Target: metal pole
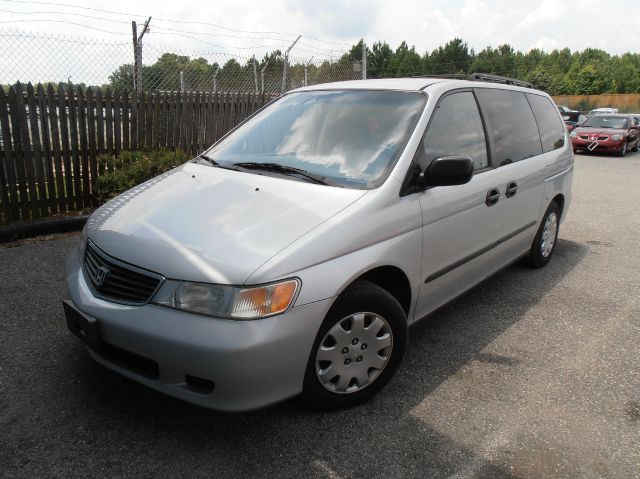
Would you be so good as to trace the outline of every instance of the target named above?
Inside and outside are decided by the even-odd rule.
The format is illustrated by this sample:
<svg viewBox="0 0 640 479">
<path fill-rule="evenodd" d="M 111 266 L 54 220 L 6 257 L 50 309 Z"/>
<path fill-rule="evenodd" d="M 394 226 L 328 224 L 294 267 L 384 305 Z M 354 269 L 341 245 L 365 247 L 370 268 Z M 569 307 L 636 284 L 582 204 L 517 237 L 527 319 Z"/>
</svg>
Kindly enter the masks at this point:
<svg viewBox="0 0 640 479">
<path fill-rule="evenodd" d="M 216 66 L 216 69 L 213 76 L 213 92 L 214 94 L 217 93 L 218 86 L 217 77 L 219 73 L 220 69 L 219 66 Z"/>
<path fill-rule="evenodd" d="M 137 26 L 136 22 L 132 21 L 133 50 L 134 52 L 134 62 L 132 76 L 133 83 L 133 87 L 134 91 L 139 92 L 137 78 L 138 80 L 138 71 L 139 67 L 138 62 L 138 45 Z"/>
<path fill-rule="evenodd" d="M 288 57 L 289 53 L 291 50 L 299 40 L 301 37 L 301 35 L 299 35 L 296 40 L 292 43 L 286 51 L 284 56 L 283 77 L 281 91 L 281 93 L 284 93 L 285 91 L 287 81 L 288 65 Z"/>
<path fill-rule="evenodd" d="M 258 83 L 257 72 L 257 65 L 255 55 L 253 55 L 253 64 L 254 76 L 255 88 L 256 94 L 259 93 Z"/>
<path fill-rule="evenodd" d="M 312 56 L 308 62 L 304 64 L 304 86 L 308 86 L 308 82 L 307 69 L 314 57 Z"/>
<path fill-rule="evenodd" d="M 367 48 L 364 39 L 362 39 L 362 79 L 367 79 Z"/>
<path fill-rule="evenodd" d="M 267 61 L 261 70 L 261 92 L 263 95 L 265 90 L 264 87 L 264 77 L 266 69 L 269 63 L 269 60 L 267 60 Z"/>
<path fill-rule="evenodd" d="M 139 93 L 142 89 L 142 40 L 145 34 L 148 30 L 149 24 L 152 17 L 149 17 L 145 23 L 143 27 L 142 31 L 136 39 L 137 26 L 134 21 L 132 23 L 134 39 L 134 51 L 135 55 L 134 64 L 134 86 Z"/>
<path fill-rule="evenodd" d="M 180 71 L 179 77 L 180 83 L 180 91 L 184 93 L 186 90 L 184 82 L 184 76 L 183 71 Z"/>
</svg>

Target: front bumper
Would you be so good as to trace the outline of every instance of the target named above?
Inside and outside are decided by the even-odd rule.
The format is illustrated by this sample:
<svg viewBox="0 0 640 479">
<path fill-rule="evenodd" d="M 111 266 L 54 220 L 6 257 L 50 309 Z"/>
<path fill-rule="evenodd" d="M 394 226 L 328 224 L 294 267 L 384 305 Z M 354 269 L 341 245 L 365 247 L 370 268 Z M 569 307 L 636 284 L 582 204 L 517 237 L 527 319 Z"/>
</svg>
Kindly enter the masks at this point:
<svg viewBox="0 0 640 479">
<path fill-rule="evenodd" d="M 263 407 L 296 395 L 301 392 L 308 358 L 319 327 L 333 300 L 328 299 L 295 307 L 284 314 L 260 320 L 238 321 L 210 318 L 149 304 L 142 306 L 126 306 L 96 298 L 86 283 L 78 253 L 74 250 L 66 259 L 65 272 L 68 296 L 75 309 L 97 320 L 101 339 L 113 350 L 130 354 L 157 365 L 157 375 L 145 374 L 108 354 L 88 348 L 91 355 L 97 362 L 134 380 L 169 395 L 203 406 L 224 411 L 245 411 Z M 189 376 L 213 382 L 213 390 L 204 392 L 186 381 Z"/>
<path fill-rule="evenodd" d="M 608 139 L 609 140 L 597 141 L 586 140 L 579 138 L 571 138 L 573 149 L 575 150 L 604 151 L 613 151 L 617 152 L 621 151 L 624 144 L 626 140 L 618 140 L 616 141 Z M 591 146 L 595 143 L 595 146 Z"/>
</svg>

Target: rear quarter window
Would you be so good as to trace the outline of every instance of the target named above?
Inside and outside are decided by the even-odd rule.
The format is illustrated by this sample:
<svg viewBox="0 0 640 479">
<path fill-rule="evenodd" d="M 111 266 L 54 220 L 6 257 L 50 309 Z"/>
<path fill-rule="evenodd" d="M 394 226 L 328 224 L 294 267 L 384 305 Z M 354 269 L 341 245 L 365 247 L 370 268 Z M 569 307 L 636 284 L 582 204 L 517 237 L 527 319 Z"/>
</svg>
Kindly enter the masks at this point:
<svg viewBox="0 0 640 479">
<path fill-rule="evenodd" d="M 564 146 L 565 138 L 564 127 L 551 101 L 547 98 L 543 96 L 532 94 L 526 94 L 526 97 L 530 104 L 537 124 L 541 139 L 542 149 L 545 153 L 560 148 Z"/>
<path fill-rule="evenodd" d="M 493 146 L 493 165 L 498 166 L 519 161 L 542 153 L 541 143 L 537 125 L 530 106 L 524 94 L 518 91 L 482 88 L 477 88 L 476 93 L 477 97 L 483 111 Z"/>
</svg>

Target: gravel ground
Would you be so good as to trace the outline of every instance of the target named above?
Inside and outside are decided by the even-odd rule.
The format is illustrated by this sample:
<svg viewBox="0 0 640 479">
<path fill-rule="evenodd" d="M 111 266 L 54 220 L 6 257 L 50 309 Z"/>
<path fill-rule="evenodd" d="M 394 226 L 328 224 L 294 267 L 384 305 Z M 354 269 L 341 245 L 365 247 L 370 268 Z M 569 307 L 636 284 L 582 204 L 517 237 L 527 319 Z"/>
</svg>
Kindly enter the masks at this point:
<svg viewBox="0 0 640 479">
<path fill-rule="evenodd" d="M 394 380 L 376 398 L 358 408 L 332 413 L 314 412 L 295 399 L 251 414 L 226 415 L 195 407 L 154 392 L 95 364 L 77 340 L 66 329 L 60 302 L 64 293 L 62 263 L 67 250 L 78 241 L 77 235 L 56 236 L 0 249 L 0 477 L 168 476 L 267 477 L 559 477 L 640 477 L 640 373 L 637 359 L 640 348 L 640 153 L 621 158 L 577 155 L 573 201 L 551 264 L 539 271 L 518 266 L 510 267 L 412 329 L 408 353 Z"/>
</svg>

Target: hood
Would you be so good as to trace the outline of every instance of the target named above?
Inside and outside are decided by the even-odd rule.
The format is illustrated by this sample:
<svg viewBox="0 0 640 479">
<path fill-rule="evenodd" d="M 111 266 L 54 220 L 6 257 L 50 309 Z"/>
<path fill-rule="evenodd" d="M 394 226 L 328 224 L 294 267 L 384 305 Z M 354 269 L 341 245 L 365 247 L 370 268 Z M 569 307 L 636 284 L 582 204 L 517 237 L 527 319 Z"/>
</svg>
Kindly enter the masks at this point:
<svg viewBox="0 0 640 479">
<path fill-rule="evenodd" d="M 269 176 L 234 171 L 191 163 L 182 166 L 138 186 L 111 200 L 97 210 L 87 222 L 87 236 L 101 249 L 115 258 L 161 274 L 168 278 L 224 284 L 242 284 L 261 265 L 284 248 L 364 195 L 367 191 L 334 187 Z"/>
<path fill-rule="evenodd" d="M 625 129 L 612 128 L 592 127 L 578 127 L 573 130 L 576 134 L 595 135 L 604 135 L 609 136 L 617 134 L 621 134 L 625 135 L 629 132 Z"/>
</svg>

